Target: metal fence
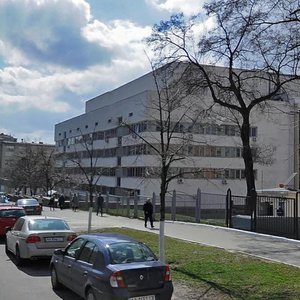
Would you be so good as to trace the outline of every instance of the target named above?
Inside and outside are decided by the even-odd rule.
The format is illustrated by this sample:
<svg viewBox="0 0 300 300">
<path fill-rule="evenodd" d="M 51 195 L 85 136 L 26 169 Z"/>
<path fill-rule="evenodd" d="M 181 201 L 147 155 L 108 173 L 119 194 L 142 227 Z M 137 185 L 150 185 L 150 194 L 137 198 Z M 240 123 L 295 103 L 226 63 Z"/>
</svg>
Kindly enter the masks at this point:
<svg viewBox="0 0 300 300">
<path fill-rule="evenodd" d="M 188 222 L 198 222 L 229 227 L 239 229 L 252 231 L 291 238 L 300 239 L 299 234 L 300 223 L 298 217 L 300 213 L 299 208 L 300 207 L 298 193 L 295 193 L 295 197 L 280 197 L 261 195 L 257 195 L 256 207 L 254 215 L 251 214 L 247 197 L 231 195 L 230 188 L 226 195 L 209 193 L 204 193 L 199 189 L 195 195 L 182 194 L 174 191 L 166 196 L 165 203 L 165 219 L 168 220 Z M 158 221 L 160 218 L 160 201 L 158 196 L 154 194 L 151 197 L 143 195 L 127 196 L 120 196 L 105 194 L 104 211 L 109 214 L 125 216 L 131 218 L 143 218 L 143 205 L 147 198 L 151 198 L 154 209 L 154 220 Z M 89 208 L 89 199 L 87 194 L 79 195 L 81 208 Z M 96 210 L 96 205 L 94 200 L 94 207 Z"/>
<path fill-rule="evenodd" d="M 174 192 L 166 195 L 165 204 L 165 219 L 169 220 L 191 222 L 205 222 L 210 224 L 225 225 L 226 217 L 226 195 L 203 193 L 199 189 L 196 195 L 183 194 Z M 143 206 L 147 198 L 151 198 L 154 210 L 154 220 L 160 220 L 160 201 L 158 196 L 154 194 L 151 197 L 143 195 L 127 196 L 119 196 L 107 194 L 108 195 L 104 195 L 104 212 L 111 214 L 125 216 L 131 218 L 143 218 Z M 88 208 L 89 204 L 88 197 L 83 195 L 80 198 L 80 208 Z M 94 209 L 96 209 L 96 202 L 94 199 Z"/>
<path fill-rule="evenodd" d="M 296 239 L 300 239 L 299 234 L 300 230 L 299 213 L 299 193 L 294 192 L 294 195 L 290 197 L 262 195 L 257 195 L 254 214 L 251 214 L 247 201 L 247 197 L 237 196 L 232 196 L 228 191 L 227 198 L 228 212 L 227 225 L 230 227 L 245 230 L 250 230 L 261 233 L 285 237 Z"/>
</svg>

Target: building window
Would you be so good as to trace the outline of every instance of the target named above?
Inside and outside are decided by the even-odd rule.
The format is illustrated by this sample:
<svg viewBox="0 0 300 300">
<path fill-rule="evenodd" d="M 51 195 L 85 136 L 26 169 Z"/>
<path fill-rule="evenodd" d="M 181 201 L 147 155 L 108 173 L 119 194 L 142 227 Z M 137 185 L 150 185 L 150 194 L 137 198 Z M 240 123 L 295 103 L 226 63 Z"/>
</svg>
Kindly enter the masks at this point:
<svg viewBox="0 0 300 300">
<path fill-rule="evenodd" d="M 257 127 L 251 127 L 250 130 L 250 137 L 257 137 Z"/>
</svg>

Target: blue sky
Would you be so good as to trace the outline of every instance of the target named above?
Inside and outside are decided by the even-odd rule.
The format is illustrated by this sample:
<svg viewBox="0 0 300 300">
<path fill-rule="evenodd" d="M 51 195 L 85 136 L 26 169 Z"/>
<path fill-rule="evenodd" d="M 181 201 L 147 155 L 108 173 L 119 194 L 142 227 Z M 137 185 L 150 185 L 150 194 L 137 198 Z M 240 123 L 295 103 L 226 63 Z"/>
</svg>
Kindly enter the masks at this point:
<svg viewBox="0 0 300 300">
<path fill-rule="evenodd" d="M 168 19 L 172 13 L 181 12 L 190 15 L 200 11 L 203 0 L 0 0 L 0 133 L 10 134 L 17 138 L 35 142 L 54 143 L 54 125 L 60 122 L 80 114 L 84 113 L 84 103 L 91 98 L 113 89 L 148 72 L 150 68 L 145 52 L 146 46 L 142 40 L 150 34 L 153 25 L 164 19 Z"/>
</svg>

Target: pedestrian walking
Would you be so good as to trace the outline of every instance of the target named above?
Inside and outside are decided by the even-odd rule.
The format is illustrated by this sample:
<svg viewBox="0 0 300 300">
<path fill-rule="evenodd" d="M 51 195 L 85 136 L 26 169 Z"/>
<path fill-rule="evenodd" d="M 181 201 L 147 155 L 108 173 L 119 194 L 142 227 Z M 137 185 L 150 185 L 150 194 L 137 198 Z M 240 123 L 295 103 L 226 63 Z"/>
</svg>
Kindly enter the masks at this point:
<svg viewBox="0 0 300 300">
<path fill-rule="evenodd" d="M 64 206 L 65 198 L 63 194 L 61 194 L 58 200 L 58 204 L 61 210 L 65 207 Z"/>
<path fill-rule="evenodd" d="M 151 199 L 149 198 L 148 197 L 145 203 L 144 202 L 143 208 L 145 220 L 145 227 L 147 227 L 147 225 L 148 219 L 149 219 L 151 227 L 152 228 L 154 228 L 153 221 L 153 206 L 151 202 Z"/>
<path fill-rule="evenodd" d="M 103 206 L 104 200 L 103 196 L 99 193 L 98 197 L 97 198 L 97 209 L 96 214 L 98 217 L 99 211 L 99 209 L 102 217 L 103 215 Z"/>
<path fill-rule="evenodd" d="M 72 198 L 72 209 L 75 213 L 77 210 L 79 205 L 79 201 L 78 197 L 76 193 L 75 192 Z"/>
<path fill-rule="evenodd" d="M 41 194 L 38 199 L 39 205 L 41 206 L 41 210 L 43 210 L 43 197 Z"/>
<path fill-rule="evenodd" d="M 55 208 L 55 199 L 53 194 L 50 198 L 49 202 L 49 206 L 50 210 L 53 210 L 54 212 Z"/>
</svg>

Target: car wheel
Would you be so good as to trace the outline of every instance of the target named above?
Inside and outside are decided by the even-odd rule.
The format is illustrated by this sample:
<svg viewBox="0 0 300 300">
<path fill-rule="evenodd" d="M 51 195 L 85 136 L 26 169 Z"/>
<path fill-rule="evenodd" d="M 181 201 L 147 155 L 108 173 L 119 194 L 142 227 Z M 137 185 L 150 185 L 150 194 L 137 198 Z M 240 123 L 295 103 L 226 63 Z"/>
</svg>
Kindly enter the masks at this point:
<svg viewBox="0 0 300 300">
<path fill-rule="evenodd" d="M 62 285 L 59 281 L 58 279 L 57 272 L 54 266 L 52 266 L 51 269 L 51 280 L 52 288 L 56 290 L 60 289 L 62 286 Z"/>
<path fill-rule="evenodd" d="M 95 296 L 92 288 L 89 288 L 86 294 L 86 300 L 96 300 L 96 297 Z"/>
<path fill-rule="evenodd" d="M 15 256 L 16 264 L 17 266 L 21 266 L 23 264 L 23 260 L 20 255 L 20 251 L 18 246 L 16 246 L 16 252 Z"/>
</svg>

